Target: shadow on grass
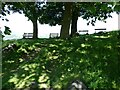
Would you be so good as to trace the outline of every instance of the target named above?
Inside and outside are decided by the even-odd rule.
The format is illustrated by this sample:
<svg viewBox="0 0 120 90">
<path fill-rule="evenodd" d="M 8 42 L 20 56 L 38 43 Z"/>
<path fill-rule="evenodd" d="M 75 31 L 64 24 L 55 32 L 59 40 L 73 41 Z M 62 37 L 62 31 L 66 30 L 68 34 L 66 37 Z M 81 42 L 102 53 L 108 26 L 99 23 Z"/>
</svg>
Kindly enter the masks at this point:
<svg viewBox="0 0 120 90">
<path fill-rule="evenodd" d="M 27 41 L 20 41 L 16 43 L 16 44 L 18 48 L 17 48 L 12 51 L 7 52 L 7 51 L 3 53 L 3 88 L 9 87 L 8 88 L 8 89 L 23 88 L 27 88 L 32 86 L 30 85 L 35 82 L 37 86 L 33 86 L 31 87 L 37 88 L 63 88 L 64 90 L 68 87 L 68 83 L 75 79 L 78 79 L 83 81 L 91 90 L 94 89 L 110 89 L 112 88 L 119 89 L 120 85 L 119 80 L 120 82 L 120 69 L 119 65 L 120 63 L 119 58 L 120 54 L 118 50 L 120 49 L 120 42 L 118 38 L 117 39 L 118 32 L 113 33 L 111 34 L 100 36 L 93 35 L 81 36 L 67 40 L 55 39 L 45 40 L 31 41 L 33 40 Z"/>
</svg>

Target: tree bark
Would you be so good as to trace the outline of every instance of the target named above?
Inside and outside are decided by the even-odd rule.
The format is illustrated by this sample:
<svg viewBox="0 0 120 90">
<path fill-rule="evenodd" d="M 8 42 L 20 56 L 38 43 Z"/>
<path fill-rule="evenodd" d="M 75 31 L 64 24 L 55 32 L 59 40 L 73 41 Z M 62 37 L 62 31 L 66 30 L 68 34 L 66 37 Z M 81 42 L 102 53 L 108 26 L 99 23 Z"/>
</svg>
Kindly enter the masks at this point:
<svg viewBox="0 0 120 90">
<path fill-rule="evenodd" d="M 63 18 L 62 26 L 61 27 L 60 38 L 63 38 L 64 39 L 69 37 L 69 30 L 71 21 L 72 13 L 72 2 L 65 2 L 65 10 Z"/>
<path fill-rule="evenodd" d="M 75 35 L 77 31 L 77 24 L 78 16 L 78 12 L 75 8 L 74 11 L 72 13 L 72 18 L 71 31 L 71 36 Z"/>
<path fill-rule="evenodd" d="M 38 37 L 38 30 L 37 19 L 35 19 L 31 22 L 33 22 L 33 39 L 37 39 Z"/>
</svg>

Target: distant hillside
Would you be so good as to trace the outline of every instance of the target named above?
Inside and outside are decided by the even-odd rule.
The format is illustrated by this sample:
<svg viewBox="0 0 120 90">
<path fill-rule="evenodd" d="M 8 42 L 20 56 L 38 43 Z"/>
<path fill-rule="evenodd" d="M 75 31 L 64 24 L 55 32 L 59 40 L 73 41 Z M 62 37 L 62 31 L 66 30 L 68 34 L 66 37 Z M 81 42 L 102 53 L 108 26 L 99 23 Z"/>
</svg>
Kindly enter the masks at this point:
<svg viewBox="0 0 120 90">
<path fill-rule="evenodd" d="M 31 84 L 32 82 L 36 82 L 38 88 L 61 88 L 65 89 L 71 81 L 75 79 L 79 79 L 83 81 L 87 87 L 91 89 L 92 90 L 100 89 L 113 90 L 113 88 L 119 90 L 120 84 L 120 57 L 120 31 L 114 31 L 110 32 L 104 33 L 99 33 L 88 35 L 82 35 L 71 38 L 65 40 L 59 39 L 39 39 L 35 41 L 33 40 L 27 39 L 13 40 L 9 40 L 3 41 L 2 61 L 3 71 L 2 76 L 3 74 L 3 89 L 11 90 L 15 90 L 19 88 L 28 88 Z"/>
</svg>

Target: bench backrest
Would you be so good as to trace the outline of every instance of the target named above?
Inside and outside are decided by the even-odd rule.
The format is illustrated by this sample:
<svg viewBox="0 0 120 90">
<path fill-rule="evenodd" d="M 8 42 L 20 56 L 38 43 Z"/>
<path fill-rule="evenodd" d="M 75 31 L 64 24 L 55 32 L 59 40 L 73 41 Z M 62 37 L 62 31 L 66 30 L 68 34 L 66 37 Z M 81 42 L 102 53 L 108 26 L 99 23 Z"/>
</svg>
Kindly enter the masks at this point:
<svg viewBox="0 0 120 90">
<path fill-rule="evenodd" d="M 80 30 L 77 32 L 88 32 L 88 30 Z"/>
<path fill-rule="evenodd" d="M 23 36 L 23 38 L 33 38 L 33 33 L 24 33 Z"/>
<path fill-rule="evenodd" d="M 97 28 L 99 29 L 95 29 L 95 33 L 98 32 L 102 31 L 102 32 L 106 30 L 106 28 Z"/>
<path fill-rule="evenodd" d="M 83 34 L 88 34 L 88 30 L 79 30 L 78 33 Z"/>
<path fill-rule="evenodd" d="M 57 33 L 50 33 L 49 38 L 53 38 L 58 37 L 59 34 Z"/>
<path fill-rule="evenodd" d="M 99 29 L 94 29 L 97 30 L 106 30 L 106 28 L 97 28 Z"/>
</svg>

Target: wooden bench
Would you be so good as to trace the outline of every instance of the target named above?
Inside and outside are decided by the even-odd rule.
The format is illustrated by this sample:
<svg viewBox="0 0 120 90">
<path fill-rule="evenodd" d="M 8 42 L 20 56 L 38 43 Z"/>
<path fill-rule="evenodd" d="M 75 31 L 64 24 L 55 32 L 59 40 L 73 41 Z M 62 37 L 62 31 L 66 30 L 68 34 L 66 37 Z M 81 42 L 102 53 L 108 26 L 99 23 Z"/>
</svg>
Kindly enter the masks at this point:
<svg viewBox="0 0 120 90">
<path fill-rule="evenodd" d="M 102 32 L 106 30 L 106 28 L 97 28 L 99 29 L 95 29 L 95 33 L 97 33 L 97 31 L 100 32 Z"/>
<path fill-rule="evenodd" d="M 86 34 L 88 34 L 88 30 L 80 30 L 78 31 L 79 33 L 84 32 Z"/>
<path fill-rule="evenodd" d="M 23 38 L 33 38 L 33 33 L 24 33 L 23 36 Z"/>
<path fill-rule="evenodd" d="M 54 38 L 58 37 L 59 34 L 57 33 L 50 33 L 49 38 Z"/>
</svg>

